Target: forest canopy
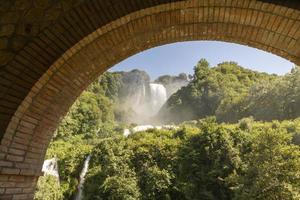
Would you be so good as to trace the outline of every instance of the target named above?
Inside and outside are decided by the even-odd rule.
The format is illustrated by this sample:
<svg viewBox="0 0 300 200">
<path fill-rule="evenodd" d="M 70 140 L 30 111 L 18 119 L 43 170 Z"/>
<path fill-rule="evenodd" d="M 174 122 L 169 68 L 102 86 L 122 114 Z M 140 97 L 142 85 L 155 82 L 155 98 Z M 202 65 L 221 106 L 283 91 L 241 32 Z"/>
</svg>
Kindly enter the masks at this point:
<svg viewBox="0 0 300 200">
<path fill-rule="evenodd" d="M 258 72 L 243 68 L 234 62 L 223 62 L 214 67 L 210 67 L 209 62 L 202 58 L 195 67 L 192 81 L 185 87 L 183 87 L 170 97 L 165 105 L 161 110 L 159 114 L 160 120 L 164 120 L 165 123 L 178 122 L 202 118 L 209 116 L 216 116 L 218 122 L 236 122 L 243 118 L 252 116 L 256 120 L 268 121 L 275 120 L 293 119 L 300 115 L 300 67 L 294 67 L 291 72 L 283 76 Z"/>
<path fill-rule="evenodd" d="M 223 62 L 212 68 L 205 59 L 201 59 L 195 67 L 193 75 L 180 74 L 174 77 L 168 75 L 160 77 L 155 81 L 169 87 L 174 80 L 184 86 L 170 96 L 156 117 L 164 123 L 176 124 L 175 128 L 163 129 L 151 129 L 124 136 L 124 129 L 132 129 L 136 124 L 128 124 L 128 119 L 133 119 L 136 114 L 134 110 L 126 108 L 128 96 L 143 82 L 150 82 L 148 74 L 137 69 L 130 72 L 106 72 L 88 87 L 76 101 L 60 124 L 48 149 L 46 158 L 58 158 L 59 181 L 48 175 L 39 178 L 35 200 L 48 200 L 73 199 L 78 190 L 79 176 L 86 158 L 89 154 L 91 158 L 83 190 L 83 200 L 109 199 L 113 200 L 194 200 L 198 199 L 213 200 L 285 200 L 300 199 L 300 68 L 296 67 L 289 73 L 283 76 L 258 72 L 243 68 L 234 62 Z"/>
</svg>

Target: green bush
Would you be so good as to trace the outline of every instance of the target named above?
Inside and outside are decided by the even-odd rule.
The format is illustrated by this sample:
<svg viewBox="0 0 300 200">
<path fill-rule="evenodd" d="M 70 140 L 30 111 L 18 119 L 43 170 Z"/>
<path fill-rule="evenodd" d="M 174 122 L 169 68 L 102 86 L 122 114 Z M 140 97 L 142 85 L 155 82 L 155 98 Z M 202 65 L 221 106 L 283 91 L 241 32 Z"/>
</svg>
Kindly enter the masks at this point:
<svg viewBox="0 0 300 200">
<path fill-rule="evenodd" d="M 60 186 L 59 181 L 56 177 L 48 175 L 44 176 L 41 176 L 38 181 L 37 186 L 36 192 L 34 198 L 36 200 L 63 200 L 63 192 Z"/>
</svg>

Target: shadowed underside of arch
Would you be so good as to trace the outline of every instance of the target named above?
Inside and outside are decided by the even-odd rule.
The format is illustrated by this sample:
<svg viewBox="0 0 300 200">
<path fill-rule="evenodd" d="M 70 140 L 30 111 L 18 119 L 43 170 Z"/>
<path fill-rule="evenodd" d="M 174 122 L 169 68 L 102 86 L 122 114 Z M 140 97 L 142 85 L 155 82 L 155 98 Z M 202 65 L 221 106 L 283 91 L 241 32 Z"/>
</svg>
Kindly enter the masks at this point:
<svg viewBox="0 0 300 200">
<path fill-rule="evenodd" d="M 285 1 L 265 0 L 192 0 L 188 1 L 156 0 L 66 0 L 58 1 L 36 0 L 0 0 L 0 133 L 0 199 L 32 199 L 37 179 L 40 174 L 41 167 L 48 144 L 59 121 L 82 91 L 99 75 L 118 62 L 132 55 L 149 48 L 173 42 L 193 40 L 212 40 L 227 41 L 246 45 L 267 51 L 288 59 L 296 64 L 300 65 L 300 7 L 296 0 Z"/>
</svg>

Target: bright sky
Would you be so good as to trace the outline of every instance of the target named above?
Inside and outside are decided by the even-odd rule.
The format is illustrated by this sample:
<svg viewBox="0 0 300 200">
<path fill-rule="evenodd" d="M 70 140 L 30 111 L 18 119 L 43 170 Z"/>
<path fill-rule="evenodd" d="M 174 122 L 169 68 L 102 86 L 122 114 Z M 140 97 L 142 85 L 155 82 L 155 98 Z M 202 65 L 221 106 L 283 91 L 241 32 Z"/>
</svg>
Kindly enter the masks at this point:
<svg viewBox="0 0 300 200">
<path fill-rule="evenodd" d="M 137 54 L 121 62 L 113 67 L 110 71 L 129 71 L 133 69 L 138 69 L 146 71 L 151 77 L 151 79 L 154 79 L 161 75 L 177 75 L 180 73 L 184 72 L 188 74 L 193 74 L 193 68 L 200 59 L 203 58 L 207 59 L 211 66 L 214 66 L 224 61 L 233 61 L 238 62 L 241 66 L 255 70 L 269 73 L 284 74 L 290 71 L 294 64 L 280 57 L 264 51 L 242 45 L 235 44 L 231 43 L 211 41 L 195 41 L 191 42 L 183 42 L 170 44 L 153 48 Z"/>
</svg>

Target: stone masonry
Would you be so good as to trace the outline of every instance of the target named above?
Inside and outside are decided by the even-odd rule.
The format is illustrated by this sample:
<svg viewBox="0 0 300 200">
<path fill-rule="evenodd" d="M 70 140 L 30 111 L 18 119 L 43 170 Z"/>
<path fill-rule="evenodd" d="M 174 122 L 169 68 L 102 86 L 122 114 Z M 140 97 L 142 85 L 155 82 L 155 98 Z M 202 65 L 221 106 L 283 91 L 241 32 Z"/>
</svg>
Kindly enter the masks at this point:
<svg viewBox="0 0 300 200">
<path fill-rule="evenodd" d="M 95 78 L 115 64 L 124 59 L 141 51 L 157 46 L 174 42 L 193 40 L 215 40 L 232 42 L 251 46 L 280 56 L 300 65 L 300 0 L 294 0 L 117 0 L 0 0 L 0 179 L 0 200 L 27 199 L 33 199 L 36 182 L 39 177 L 46 150 L 55 129 L 61 119 L 78 96 Z"/>
</svg>

